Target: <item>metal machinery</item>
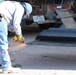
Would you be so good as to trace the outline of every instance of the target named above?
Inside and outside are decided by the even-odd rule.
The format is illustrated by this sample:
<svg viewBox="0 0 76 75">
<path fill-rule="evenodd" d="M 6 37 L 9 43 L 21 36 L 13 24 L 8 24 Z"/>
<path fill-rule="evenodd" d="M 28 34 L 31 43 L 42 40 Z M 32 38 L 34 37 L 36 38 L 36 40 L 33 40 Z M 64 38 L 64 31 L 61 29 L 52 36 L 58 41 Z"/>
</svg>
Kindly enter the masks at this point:
<svg viewBox="0 0 76 75">
<path fill-rule="evenodd" d="M 60 7 L 65 8 L 66 8 L 70 6 L 71 4 L 70 5 L 71 1 L 76 1 L 74 0 L 68 0 L 70 1 L 66 0 L 22 0 L 28 2 L 33 6 L 33 12 L 32 12 L 30 17 L 27 19 L 26 20 L 26 25 L 31 25 L 33 23 L 37 23 L 40 28 L 43 29 L 49 29 L 47 28 L 52 27 L 56 28 L 57 26 L 57 28 L 61 26 L 62 24 L 62 23 L 61 19 L 59 19 L 55 16 L 57 16 L 57 13 L 52 9 L 62 8 Z M 63 4 L 65 5 L 62 5 Z M 25 21 L 25 20 L 24 19 L 24 21 Z"/>
<path fill-rule="evenodd" d="M 76 42 L 76 33 L 75 35 L 76 27 L 76 21 L 75 20 L 76 20 L 76 16 L 75 16 L 76 14 L 76 9 L 75 11 L 76 7 L 76 2 L 73 2 L 73 0 L 69 0 L 71 2 L 72 1 L 72 6 L 69 2 L 69 7 L 64 9 L 60 9 L 64 6 L 60 7 L 59 5 L 57 8 L 60 8 L 55 10 L 57 14 L 61 17 L 62 25 L 63 26 L 65 27 L 57 28 L 50 28 L 47 30 L 43 30 L 38 36 L 37 34 L 36 40 L 43 41 L 47 41 L 51 42 L 49 41 L 54 42 L 60 42 L 60 44 L 64 42 L 66 43 L 64 44 L 68 43 L 67 44 L 71 43 L 72 47 Z M 75 19 L 74 21 L 74 16 L 75 18 Z M 54 6 L 53 8 L 55 8 Z"/>
<path fill-rule="evenodd" d="M 54 5 L 60 5 L 62 0 L 22 0 L 28 2 L 31 4 L 32 4 L 33 8 L 33 12 L 32 12 L 30 17 L 27 19 L 26 20 L 26 25 L 31 25 L 33 23 L 37 23 L 41 29 L 48 29 L 50 27 L 58 27 L 62 24 L 60 19 L 57 19 L 56 16 L 57 15 L 54 10 L 51 10 L 51 6 Z M 65 0 L 67 1 L 69 0 Z M 24 19 L 24 21 L 25 21 L 25 20 Z"/>
</svg>

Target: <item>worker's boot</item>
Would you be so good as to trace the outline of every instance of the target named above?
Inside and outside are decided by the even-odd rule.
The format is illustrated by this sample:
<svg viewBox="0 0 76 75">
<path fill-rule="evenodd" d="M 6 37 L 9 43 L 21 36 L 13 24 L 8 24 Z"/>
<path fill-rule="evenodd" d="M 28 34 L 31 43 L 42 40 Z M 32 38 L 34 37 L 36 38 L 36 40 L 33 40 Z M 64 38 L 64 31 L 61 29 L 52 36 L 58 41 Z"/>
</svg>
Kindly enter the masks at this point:
<svg viewBox="0 0 76 75">
<path fill-rule="evenodd" d="M 6 70 L 2 70 L 2 73 L 5 74 L 12 73 L 16 73 L 20 71 L 20 68 L 15 68 L 11 67 Z"/>
</svg>

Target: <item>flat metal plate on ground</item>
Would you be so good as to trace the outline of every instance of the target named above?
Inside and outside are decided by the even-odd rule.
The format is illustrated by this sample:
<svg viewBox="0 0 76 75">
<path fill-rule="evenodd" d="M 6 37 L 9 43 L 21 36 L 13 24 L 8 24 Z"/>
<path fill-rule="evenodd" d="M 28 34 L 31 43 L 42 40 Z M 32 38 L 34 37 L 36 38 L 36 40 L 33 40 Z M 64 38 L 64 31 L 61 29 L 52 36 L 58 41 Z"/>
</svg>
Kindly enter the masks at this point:
<svg viewBox="0 0 76 75">
<path fill-rule="evenodd" d="M 72 42 L 76 42 L 76 29 L 74 28 L 49 28 L 48 30 L 44 30 L 39 34 L 37 35 L 36 40 L 45 41 L 61 41 L 59 42 L 64 41 L 66 42 L 67 41 Z"/>
</svg>

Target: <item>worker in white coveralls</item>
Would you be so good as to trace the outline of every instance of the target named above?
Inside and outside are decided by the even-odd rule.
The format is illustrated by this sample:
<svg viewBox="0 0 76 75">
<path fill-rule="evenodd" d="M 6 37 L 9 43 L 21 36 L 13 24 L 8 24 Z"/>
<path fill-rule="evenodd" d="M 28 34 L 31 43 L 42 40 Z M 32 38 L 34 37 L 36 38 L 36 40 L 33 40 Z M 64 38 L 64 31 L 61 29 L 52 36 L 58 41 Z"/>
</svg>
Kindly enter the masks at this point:
<svg viewBox="0 0 76 75">
<path fill-rule="evenodd" d="M 21 20 L 24 14 L 26 14 L 25 17 L 29 16 L 30 15 L 32 11 L 32 6 L 28 3 L 24 2 L 20 3 L 22 2 L 10 1 L 5 1 L 1 3 L 0 6 L 0 52 L 2 60 L 2 73 L 10 73 L 17 72 L 21 69 L 20 68 L 16 68 L 12 67 L 11 61 L 10 58 L 8 51 L 8 42 L 7 38 L 8 40 L 7 34 L 8 36 L 8 25 L 11 25 L 12 24 L 14 28 L 16 34 L 18 38 L 19 43 L 20 42 L 23 42 L 24 41 L 24 37 L 22 36 L 21 25 L 20 27 Z"/>
</svg>

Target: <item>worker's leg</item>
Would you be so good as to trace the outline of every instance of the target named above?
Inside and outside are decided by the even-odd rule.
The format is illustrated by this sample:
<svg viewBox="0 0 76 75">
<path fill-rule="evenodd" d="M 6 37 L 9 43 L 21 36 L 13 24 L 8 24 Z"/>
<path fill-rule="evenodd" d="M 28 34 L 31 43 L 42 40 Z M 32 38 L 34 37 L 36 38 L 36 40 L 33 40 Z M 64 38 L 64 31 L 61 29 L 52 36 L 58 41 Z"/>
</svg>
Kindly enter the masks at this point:
<svg viewBox="0 0 76 75">
<path fill-rule="evenodd" d="M 0 22 L 0 50 L 2 58 L 2 69 L 5 70 L 10 67 L 11 67 L 11 63 L 10 58 L 8 52 L 8 43 L 7 36 L 8 32 L 7 29 L 7 25 L 3 24 L 5 23 Z"/>
<path fill-rule="evenodd" d="M 0 24 L 0 49 L 2 60 L 2 73 L 8 73 L 19 72 L 20 70 L 20 68 L 13 68 L 11 65 L 10 57 L 8 51 L 8 43 L 7 36 L 8 32 L 7 29 L 7 25 L 2 23 L 1 21 Z"/>
</svg>

